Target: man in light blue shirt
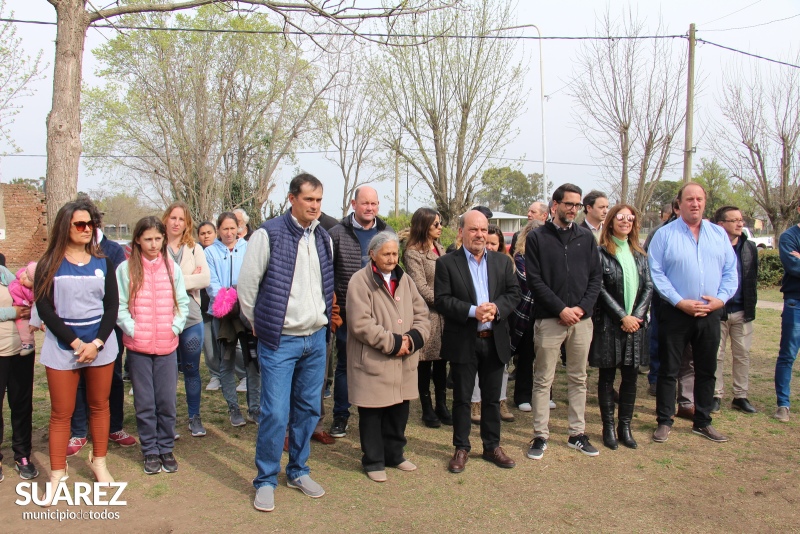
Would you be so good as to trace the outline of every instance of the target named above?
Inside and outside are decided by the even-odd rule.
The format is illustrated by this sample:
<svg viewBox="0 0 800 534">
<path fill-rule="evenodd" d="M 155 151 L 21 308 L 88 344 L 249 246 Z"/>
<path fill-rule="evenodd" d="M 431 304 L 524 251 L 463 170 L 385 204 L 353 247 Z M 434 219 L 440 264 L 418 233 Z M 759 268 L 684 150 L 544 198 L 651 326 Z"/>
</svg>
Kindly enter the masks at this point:
<svg viewBox="0 0 800 534">
<path fill-rule="evenodd" d="M 734 295 L 738 286 L 736 258 L 726 234 L 722 228 L 703 219 L 706 199 L 705 191 L 698 183 L 687 183 L 679 192 L 680 217 L 655 234 L 648 251 L 652 278 L 656 289 L 662 300 L 658 318 L 659 324 L 658 355 L 660 362 L 656 393 L 656 409 L 658 426 L 652 438 L 658 443 L 666 441 L 670 432 L 675 411 L 676 382 L 680 366 L 682 352 L 688 344 L 692 347 L 695 375 L 694 391 L 695 405 L 693 432 L 716 442 L 724 442 L 728 439 L 711 426 L 711 412 L 715 385 L 716 355 L 720 340 L 720 322 L 725 302 Z"/>
</svg>

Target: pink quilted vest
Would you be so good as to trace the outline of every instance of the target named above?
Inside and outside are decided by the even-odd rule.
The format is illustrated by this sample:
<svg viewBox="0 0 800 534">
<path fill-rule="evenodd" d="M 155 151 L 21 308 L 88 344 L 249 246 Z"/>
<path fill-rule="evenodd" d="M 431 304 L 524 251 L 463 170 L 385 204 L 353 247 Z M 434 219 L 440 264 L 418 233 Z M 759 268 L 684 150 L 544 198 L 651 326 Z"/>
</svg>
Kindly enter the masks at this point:
<svg viewBox="0 0 800 534">
<path fill-rule="evenodd" d="M 146 354 L 157 355 L 168 355 L 177 349 L 179 339 L 172 330 L 174 315 L 173 287 L 170 281 L 166 268 L 163 257 L 159 256 L 158 260 L 153 263 L 143 259 L 143 282 L 133 302 L 129 302 L 130 313 L 135 322 L 133 338 L 123 333 L 123 343 L 127 349 Z M 171 259 L 172 274 L 178 268 Z"/>
</svg>

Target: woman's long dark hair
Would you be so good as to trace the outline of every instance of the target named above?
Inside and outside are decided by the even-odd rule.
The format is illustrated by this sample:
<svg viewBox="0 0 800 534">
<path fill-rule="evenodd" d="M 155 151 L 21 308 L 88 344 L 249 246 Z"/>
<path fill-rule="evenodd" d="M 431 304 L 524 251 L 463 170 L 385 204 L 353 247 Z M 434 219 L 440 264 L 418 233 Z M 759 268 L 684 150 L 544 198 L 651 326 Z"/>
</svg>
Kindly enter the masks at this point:
<svg viewBox="0 0 800 534">
<path fill-rule="evenodd" d="M 434 209 L 426 207 L 421 207 L 412 216 L 408 239 L 406 244 L 406 248 L 416 249 L 422 252 L 427 252 L 427 248 L 430 242 L 429 235 L 428 237 L 430 227 L 434 222 L 439 213 Z"/>
<path fill-rule="evenodd" d="M 163 237 L 162 248 L 160 252 L 164 262 L 170 282 L 175 313 L 179 313 L 179 309 L 175 292 L 173 276 L 170 265 L 172 260 L 167 254 L 167 240 L 166 229 L 163 223 L 155 216 L 150 216 L 140 219 L 136 224 L 131 242 L 131 254 L 128 263 L 130 284 L 129 293 L 129 307 L 134 303 L 137 294 L 143 283 L 143 257 L 140 245 L 136 242 L 147 230 L 155 229 L 161 233 Z"/>
<path fill-rule="evenodd" d="M 69 202 L 60 208 L 51 227 L 47 249 L 38 262 L 35 275 L 34 288 L 35 296 L 37 300 L 52 293 L 54 278 L 65 256 L 67 246 L 69 242 L 73 216 L 76 211 L 87 211 L 93 224 L 92 240 L 85 247 L 85 251 L 92 256 L 100 258 L 104 257 L 99 245 L 96 229 L 99 225 L 101 220 L 101 214 L 95 205 L 87 199 L 80 199 L 75 201 Z M 113 276 L 113 272 L 108 274 Z"/>
</svg>

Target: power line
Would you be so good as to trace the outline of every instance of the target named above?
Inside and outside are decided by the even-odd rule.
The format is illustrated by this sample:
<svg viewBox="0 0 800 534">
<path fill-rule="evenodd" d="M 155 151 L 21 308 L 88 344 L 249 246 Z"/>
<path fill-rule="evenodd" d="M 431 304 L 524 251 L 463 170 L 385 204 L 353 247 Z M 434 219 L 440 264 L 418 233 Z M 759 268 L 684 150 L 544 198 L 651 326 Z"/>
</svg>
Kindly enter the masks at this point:
<svg viewBox="0 0 800 534">
<path fill-rule="evenodd" d="M 719 32 L 748 29 L 759 27 L 771 24 L 788 20 L 800 17 L 800 13 L 791 16 L 773 20 L 768 22 L 746 26 L 740 27 L 722 29 L 700 30 L 706 32 Z"/>
<path fill-rule="evenodd" d="M 718 18 L 708 22 L 703 23 L 702 25 L 710 24 L 717 21 L 722 20 L 751 7 L 761 2 L 761 0 L 756 0 L 756 1 L 744 7 Z"/>
<path fill-rule="evenodd" d="M 770 62 L 794 68 L 800 69 L 800 65 L 793 64 L 773 59 L 758 55 L 712 42 L 699 38 L 695 40 L 700 43 L 708 44 L 714 46 L 727 50 L 755 58 L 764 60 Z"/>
</svg>

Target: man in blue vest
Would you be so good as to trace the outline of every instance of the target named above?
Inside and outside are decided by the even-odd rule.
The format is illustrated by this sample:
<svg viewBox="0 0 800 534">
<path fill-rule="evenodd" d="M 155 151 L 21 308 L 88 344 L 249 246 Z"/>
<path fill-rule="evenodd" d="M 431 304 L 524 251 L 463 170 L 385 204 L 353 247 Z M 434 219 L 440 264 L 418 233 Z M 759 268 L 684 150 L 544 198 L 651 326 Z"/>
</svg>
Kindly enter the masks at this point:
<svg viewBox="0 0 800 534">
<path fill-rule="evenodd" d="M 258 341 L 258 354 L 262 380 L 260 417 L 255 458 L 258 473 L 253 482 L 256 489 L 254 507 L 261 511 L 272 511 L 286 428 L 288 424 L 289 460 L 286 468 L 287 486 L 298 489 L 314 499 L 324 495 L 325 490 L 309 476 L 310 439 L 320 416 L 320 403 L 326 363 L 326 343 L 329 336 L 333 294 L 333 252 L 330 236 L 318 223 L 324 186 L 311 174 L 300 174 L 291 180 L 288 198 L 292 208 L 281 216 L 265 222 L 251 237 L 239 277 L 238 294 L 242 313 L 252 326 Z"/>
</svg>

